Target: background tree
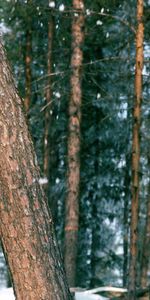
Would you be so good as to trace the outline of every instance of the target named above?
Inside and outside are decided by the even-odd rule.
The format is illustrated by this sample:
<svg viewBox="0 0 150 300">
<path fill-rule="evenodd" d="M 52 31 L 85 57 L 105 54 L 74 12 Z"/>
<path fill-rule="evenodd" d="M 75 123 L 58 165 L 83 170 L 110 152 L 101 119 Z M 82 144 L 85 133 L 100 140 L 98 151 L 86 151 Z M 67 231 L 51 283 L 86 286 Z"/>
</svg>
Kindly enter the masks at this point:
<svg viewBox="0 0 150 300">
<path fill-rule="evenodd" d="M 138 224 L 139 202 L 139 171 L 140 149 L 140 119 L 141 115 L 140 110 L 141 110 L 142 92 L 142 81 L 143 59 L 143 41 L 144 27 L 142 19 L 143 19 L 143 1 L 139 0 L 137 3 L 137 22 L 136 45 L 136 56 L 135 79 L 135 98 L 133 112 L 133 131 L 132 154 L 132 196 L 131 219 L 131 230 L 130 253 L 130 264 L 129 295 L 129 299 L 136 299 L 136 287 L 137 265 L 137 250 L 138 228 Z"/>
<path fill-rule="evenodd" d="M 144 231 L 142 247 L 142 251 L 141 272 L 141 284 L 142 288 L 146 288 L 148 285 L 148 274 L 150 258 L 150 238 L 150 197 L 149 199 L 150 191 L 150 186 L 148 182 L 148 191 L 146 207 L 146 217 Z M 149 162 L 149 157 L 148 159 L 148 164 Z"/>
<path fill-rule="evenodd" d="M 77 285 L 86 288 L 101 285 L 122 285 L 128 277 L 129 271 L 129 250 L 130 246 L 129 239 L 129 232 L 131 197 L 132 113 L 134 98 L 135 54 L 136 13 L 136 1 L 104 0 L 105 1 L 93 0 L 92 2 L 87 0 L 84 9 L 85 26 L 84 30 L 85 34 L 84 43 L 82 47 L 83 54 L 82 71 L 81 141 L 80 150 L 80 191 L 78 199 L 79 203 L 79 237 L 77 263 Z M 3 26 L 5 46 L 13 68 L 20 95 L 25 99 L 25 64 L 27 16 L 32 14 L 32 90 L 30 108 L 28 115 L 28 120 L 38 160 L 41 170 L 40 184 L 44 184 L 44 149 L 45 109 L 51 112 L 51 123 L 49 133 L 50 148 L 48 152 L 51 159 L 49 171 L 48 202 L 50 206 L 54 203 L 54 222 L 59 245 L 63 250 L 64 240 L 65 201 L 67 190 L 67 168 L 68 154 L 67 150 L 68 136 L 68 106 L 70 99 L 70 79 L 72 72 L 70 65 L 70 58 L 72 54 L 71 43 L 71 25 L 74 14 L 70 0 L 62 1 L 47 1 L 37 0 L 32 1 L 32 5 L 28 6 L 25 0 L 0 2 L 0 15 Z M 145 27 L 144 42 L 143 97 L 141 116 L 141 152 L 140 178 L 139 229 L 137 274 L 138 283 L 140 287 L 141 277 L 142 253 L 147 211 L 146 203 L 148 196 L 148 187 L 149 169 L 147 152 L 149 148 L 149 43 L 149 2 L 145 0 L 144 5 L 144 23 Z M 52 14 L 55 21 L 53 40 L 51 86 L 52 107 L 47 106 L 46 93 L 48 83 L 47 72 L 48 24 Z M 125 212 L 128 205 L 128 213 Z"/>
<path fill-rule="evenodd" d="M 30 6 L 32 5 L 32 1 L 30 0 L 28 0 L 27 2 L 28 8 L 27 6 L 27 11 L 28 17 L 27 15 L 26 36 L 26 43 L 25 60 L 25 79 L 26 77 L 25 84 L 25 99 L 24 101 L 26 110 L 28 113 L 30 105 L 31 101 L 31 83 L 32 79 L 31 74 L 31 64 L 32 60 L 31 56 L 32 50 L 32 19 L 30 14 L 31 12 Z"/>
<path fill-rule="evenodd" d="M 48 25 L 48 39 L 47 59 L 47 76 L 46 95 L 46 107 L 44 107 L 45 115 L 45 122 L 44 141 L 44 152 L 43 167 L 43 171 L 45 175 L 46 179 L 46 190 L 47 192 L 48 184 L 52 184 L 51 183 L 49 179 L 49 171 L 50 167 L 49 164 L 51 160 L 51 156 L 49 152 L 49 150 L 52 146 L 52 144 L 50 142 L 51 119 L 52 117 L 53 110 L 52 109 L 52 83 L 51 76 L 53 63 L 52 62 L 53 39 L 54 25 L 54 19 L 51 12 L 50 12 L 49 16 Z M 52 3 L 49 0 L 48 4 Z"/>
<path fill-rule="evenodd" d="M 71 90 L 69 106 L 69 113 L 68 136 L 68 158 L 67 181 L 67 192 L 65 206 L 65 250 L 64 259 L 66 272 L 69 283 L 72 288 L 76 285 L 76 268 L 77 248 L 77 244 L 79 224 L 79 195 L 80 173 L 80 144 L 81 134 L 80 130 L 81 124 L 81 105 L 82 101 L 81 82 L 81 70 L 83 58 L 83 53 L 82 49 L 84 37 L 84 17 L 83 13 L 84 9 L 84 2 L 80 0 L 73 0 L 73 7 L 74 13 L 72 23 L 72 44 L 71 67 L 70 88 Z"/>
</svg>

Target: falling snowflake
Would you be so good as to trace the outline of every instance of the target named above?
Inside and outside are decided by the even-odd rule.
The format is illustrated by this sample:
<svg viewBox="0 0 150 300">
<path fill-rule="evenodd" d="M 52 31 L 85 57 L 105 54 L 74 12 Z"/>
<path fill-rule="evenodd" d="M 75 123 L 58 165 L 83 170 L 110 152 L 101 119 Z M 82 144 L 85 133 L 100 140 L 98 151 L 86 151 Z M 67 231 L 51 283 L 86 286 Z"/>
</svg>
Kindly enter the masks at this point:
<svg viewBox="0 0 150 300">
<path fill-rule="evenodd" d="M 49 3 L 49 7 L 54 8 L 55 8 L 55 2 L 54 1 L 50 1 Z"/>
<path fill-rule="evenodd" d="M 102 25 L 104 23 L 100 20 L 97 20 L 96 24 L 98 25 Z"/>
<path fill-rule="evenodd" d="M 65 7 L 64 4 L 61 4 L 59 7 L 59 11 L 64 11 Z"/>
</svg>

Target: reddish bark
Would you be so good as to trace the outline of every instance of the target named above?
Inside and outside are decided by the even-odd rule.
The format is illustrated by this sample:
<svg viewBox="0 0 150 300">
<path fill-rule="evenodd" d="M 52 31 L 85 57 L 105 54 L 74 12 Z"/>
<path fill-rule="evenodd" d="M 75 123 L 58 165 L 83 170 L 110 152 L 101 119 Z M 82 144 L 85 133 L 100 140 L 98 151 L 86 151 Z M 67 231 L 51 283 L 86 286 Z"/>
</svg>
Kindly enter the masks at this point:
<svg viewBox="0 0 150 300">
<path fill-rule="evenodd" d="M 84 0 L 73 0 L 73 9 L 79 12 L 73 16 L 72 27 L 72 49 L 71 66 L 72 72 L 70 81 L 71 89 L 71 94 L 69 106 L 69 126 L 68 151 L 68 163 L 67 186 L 66 208 L 65 223 L 65 266 L 68 279 L 70 286 L 75 286 L 76 263 L 77 249 L 77 242 L 79 222 L 79 193 L 80 171 L 80 136 L 81 114 L 81 100 L 82 96 L 81 87 L 81 69 L 83 57 L 82 46 L 84 38 L 83 28 L 84 24 L 84 14 L 83 16 Z"/>
<path fill-rule="evenodd" d="M 31 99 L 31 79 L 32 81 L 31 74 L 31 63 L 32 59 L 31 55 L 32 47 L 32 34 L 31 21 L 31 17 L 29 14 L 28 19 L 28 21 L 26 35 L 26 43 L 25 60 L 25 97 L 24 102 L 27 113 L 29 110 Z M 31 5 L 32 1 L 33 0 L 28 0 L 27 3 L 27 5 Z"/>
<path fill-rule="evenodd" d="M 50 136 L 49 134 L 51 122 L 51 118 L 52 116 L 50 115 L 51 105 L 51 95 L 52 97 L 51 88 L 51 81 L 52 63 L 52 49 L 53 39 L 54 23 L 53 18 L 51 15 L 48 24 L 48 43 L 47 62 L 47 77 L 46 96 L 47 106 L 45 110 L 45 123 L 44 142 L 44 168 L 43 166 L 45 177 L 46 175 L 47 180 L 49 180 L 49 171 L 50 153 L 50 146 L 51 148 L 50 141 Z M 46 186 L 46 191 L 47 189 L 47 184 Z"/>
<path fill-rule="evenodd" d="M 27 300 L 34 300 L 41 299 L 46 300 L 67 299 L 71 299 L 68 289 L 54 233 L 52 219 L 49 213 L 44 194 L 39 182 L 39 172 L 32 144 L 23 112 L 21 99 L 19 98 L 5 55 L 1 42 L 0 44 L 0 197 L 0 234 L 5 253 L 8 261 L 15 289 L 16 299 Z"/>
<path fill-rule="evenodd" d="M 136 298 L 135 292 L 136 288 L 136 274 L 137 252 L 137 240 L 138 220 L 139 198 L 139 170 L 140 148 L 140 137 L 139 139 L 140 125 L 141 106 L 142 98 L 142 80 L 143 58 L 143 42 L 144 36 L 143 13 L 143 0 L 137 0 L 137 22 L 136 45 L 136 58 L 135 81 L 135 99 L 133 111 L 133 131 L 132 154 L 132 195 L 131 218 L 131 229 L 130 252 L 130 266 L 129 275 L 130 273 L 129 280 L 129 296 L 130 300 L 135 300 Z"/>
</svg>

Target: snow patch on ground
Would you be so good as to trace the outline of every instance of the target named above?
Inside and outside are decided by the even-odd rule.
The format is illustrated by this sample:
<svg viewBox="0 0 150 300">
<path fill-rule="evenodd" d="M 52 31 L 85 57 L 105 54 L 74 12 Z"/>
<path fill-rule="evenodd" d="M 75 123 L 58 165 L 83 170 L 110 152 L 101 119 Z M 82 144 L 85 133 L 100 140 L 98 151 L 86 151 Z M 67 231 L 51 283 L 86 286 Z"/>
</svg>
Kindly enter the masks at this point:
<svg viewBox="0 0 150 300">
<path fill-rule="evenodd" d="M 85 292 L 76 292 L 75 295 L 75 300 L 104 300 L 108 299 L 108 298 L 97 295 L 92 294 L 88 294 Z M 0 290 L 0 300 L 15 300 L 15 295 L 14 297 L 13 289 L 11 288 L 4 288 Z"/>
<path fill-rule="evenodd" d="M 75 300 L 107 300 L 108 298 L 102 296 L 91 294 L 87 294 L 84 292 L 76 292 L 75 295 Z"/>
<path fill-rule="evenodd" d="M 4 288 L 0 290 L 0 300 L 15 300 L 15 295 L 14 297 L 13 289 L 11 288 Z"/>
</svg>

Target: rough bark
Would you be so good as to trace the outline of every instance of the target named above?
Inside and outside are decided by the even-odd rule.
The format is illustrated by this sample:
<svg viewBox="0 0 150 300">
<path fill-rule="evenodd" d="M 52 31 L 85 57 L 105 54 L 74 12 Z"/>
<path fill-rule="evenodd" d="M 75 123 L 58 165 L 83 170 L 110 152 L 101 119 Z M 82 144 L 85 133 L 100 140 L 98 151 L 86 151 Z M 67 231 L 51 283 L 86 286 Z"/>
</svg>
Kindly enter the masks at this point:
<svg viewBox="0 0 150 300">
<path fill-rule="evenodd" d="M 6 58 L 4 50 L 0 41 L 0 221 L 0 234 L 3 246 L 8 262 L 13 280 L 16 299 L 20 300 L 35 300 L 39 299 L 46 300 L 63 300 L 71 299 L 68 289 L 64 272 L 61 261 L 60 255 L 54 233 L 52 220 L 48 209 L 43 191 L 39 183 L 39 172 L 36 159 L 27 126 L 22 107 L 22 102 L 17 92 Z"/>
<path fill-rule="evenodd" d="M 26 41 L 25 58 L 25 97 L 24 102 L 26 111 L 28 112 L 29 110 L 31 99 L 31 64 L 32 59 L 31 55 L 32 47 L 32 34 L 31 21 L 31 17 L 32 16 L 28 15 L 28 21 L 26 33 Z M 28 0 L 27 3 L 28 7 L 30 4 L 31 6 L 32 0 Z"/>
<path fill-rule="evenodd" d="M 75 286 L 76 262 L 77 250 L 77 246 L 79 214 L 79 193 L 80 171 L 80 135 L 81 113 L 81 100 L 82 96 L 81 87 L 81 69 L 83 57 L 82 46 L 84 38 L 83 28 L 84 24 L 84 17 L 83 12 L 84 4 L 83 0 L 73 0 L 73 9 L 79 12 L 73 15 L 72 30 L 72 49 L 71 66 L 72 72 L 70 81 L 71 89 L 71 94 L 69 106 L 69 127 L 68 131 L 69 136 L 68 141 L 68 163 L 67 186 L 66 208 L 65 219 L 65 253 L 64 258 L 66 271 L 69 283 L 71 287 Z"/>
<path fill-rule="evenodd" d="M 140 128 L 141 103 L 142 99 L 142 80 L 143 58 L 143 46 L 144 32 L 143 19 L 142 21 L 143 15 L 143 0 L 137 0 L 137 22 L 136 45 L 136 57 L 135 80 L 135 99 L 133 111 L 133 130 L 132 153 L 132 193 L 131 216 L 131 229 L 130 252 L 130 268 L 129 277 L 130 275 L 129 282 L 129 296 L 130 300 L 136 299 L 135 293 L 136 287 L 136 271 L 137 249 L 137 239 L 138 219 L 139 197 L 139 170 L 140 148 L 140 140 L 139 136 Z"/>
</svg>

